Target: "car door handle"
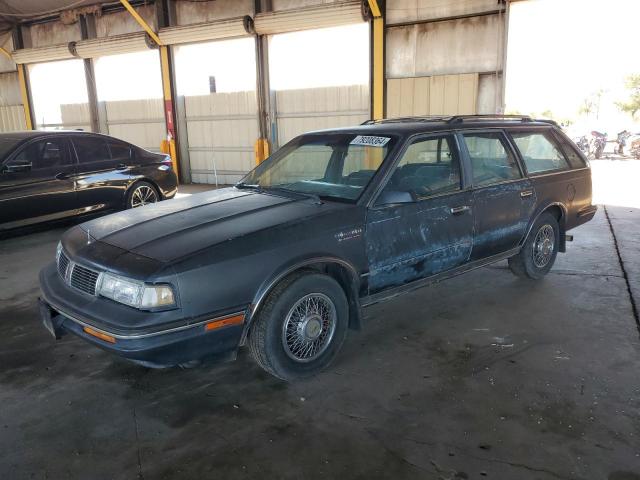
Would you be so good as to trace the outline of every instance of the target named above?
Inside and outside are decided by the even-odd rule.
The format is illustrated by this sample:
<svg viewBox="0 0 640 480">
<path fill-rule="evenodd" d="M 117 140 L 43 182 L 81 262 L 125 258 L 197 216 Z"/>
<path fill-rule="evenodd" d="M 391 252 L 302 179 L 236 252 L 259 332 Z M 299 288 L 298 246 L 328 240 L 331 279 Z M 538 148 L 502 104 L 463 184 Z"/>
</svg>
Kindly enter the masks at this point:
<svg viewBox="0 0 640 480">
<path fill-rule="evenodd" d="M 451 214 L 456 215 L 458 215 L 470 210 L 470 206 L 465 206 L 467 205 L 463 206 L 453 207 L 450 209 Z"/>
<path fill-rule="evenodd" d="M 72 174 L 68 173 L 59 173 L 54 177 L 58 180 L 65 180 L 70 178 Z"/>
<path fill-rule="evenodd" d="M 121 163 L 116 166 L 117 171 L 118 170 L 123 170 L 127 168 L 127 165 L 123 163 Z"/>
<path fill-rule="evenodd" d="M 524 190 L 526 191 L 521 191 L 520 194 L 521 198 L 525 198 L 533 195 L 533 190 Z"/>
</svg>

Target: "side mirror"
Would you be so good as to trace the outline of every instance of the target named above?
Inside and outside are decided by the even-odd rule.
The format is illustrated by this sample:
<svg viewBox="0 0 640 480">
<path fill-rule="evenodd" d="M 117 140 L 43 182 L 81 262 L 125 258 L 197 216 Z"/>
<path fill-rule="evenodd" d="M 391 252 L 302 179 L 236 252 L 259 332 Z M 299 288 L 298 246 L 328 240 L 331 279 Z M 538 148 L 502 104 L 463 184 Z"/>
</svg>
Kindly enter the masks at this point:
<svg viewBox="0 0 640 480">
<path fill-rule="evenodd" d="M 17 164 L 9 164 L 3 165 L 0 171 L 2 173 L 18 173 L 31 171 L 32 165 L 31 163 L 19 163 Z"/>
<path fill-rule="evenodd" d="M 377 206 L 391 204 L 411 203 L 415 202 L 415 199 L 411 192 L 403 191 L 389 190 L 385 189 L 380 195 L 377 199 L 376 204 Z"/>
</svg>

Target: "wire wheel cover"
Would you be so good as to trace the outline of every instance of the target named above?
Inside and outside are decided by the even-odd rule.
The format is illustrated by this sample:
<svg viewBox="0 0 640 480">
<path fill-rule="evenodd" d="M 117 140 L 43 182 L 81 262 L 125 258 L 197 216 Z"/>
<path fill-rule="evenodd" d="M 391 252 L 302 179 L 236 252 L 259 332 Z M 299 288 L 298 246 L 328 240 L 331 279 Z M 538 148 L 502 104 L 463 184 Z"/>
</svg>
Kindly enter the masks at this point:
<svg viewBox="0 0 640 480">
<path fill-rule="evenodd" d="M 323 354 L 331 343 L 336 329 L 337 321 L 337 314 L 335 305 L 329 297 L 321 293 L 311 293 L 298 300 L 289 311 L 283 325 L 282 334 L 282 342 L 286 355 L 297 362 L 311 362 Z"/>
<path fill-rule="evenodd" d="M 555 233 L 553 228 L 550 224 L 542 225 L 536 234 L 533 244 L 533 256 L 534 264 L 539 268 L 544 268 L 550 261 L 554 252 L 555 238 Z"/>
</svg>

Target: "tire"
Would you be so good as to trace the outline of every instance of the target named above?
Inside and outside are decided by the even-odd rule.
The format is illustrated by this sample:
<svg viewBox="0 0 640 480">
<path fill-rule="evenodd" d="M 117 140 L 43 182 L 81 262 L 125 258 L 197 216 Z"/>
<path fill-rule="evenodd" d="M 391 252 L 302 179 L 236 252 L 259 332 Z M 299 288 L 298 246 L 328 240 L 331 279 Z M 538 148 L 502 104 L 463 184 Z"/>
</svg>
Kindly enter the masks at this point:
<svg viewBox="0 0 640 480">
<path fill-rule="evenodd" d="M 597 147 L 595 153 L 595 159 L 600 159 L 602 156 L 602 152 L 603 154 L 604 147 Z"/>
<path fill-rule="evenodd" d="M 557 219 L 550 212 L 544 212 L 535 222 L 520 252 L 516 255 L 508 260 L 509 267 L 512 272 L 519 277 L 537 280 L 545 276 L 551 269 L 557 256 L 560 237 L 560 231 Z"/>
<path fill-rule="evenodd" d="M 329 365 L 338 353 L 346 337 L 349 312 L 347 299 L 344 291 L 338 282 L 327 275 L 306 271 L 302 271 L 291 275 L 278 284 L 268 296 L 249 333 L 248 344 L 254 360 L 266 371 L 276 377 L 286 381 L 292 381 L 313 376 Z M 313 345 L 317 346 L 315 354 L 305 351 Z M 322 314 L 318 315 L 316 305 L 322 305 L 324 309 Z M 311 315 L 308 311 L 307 307 L 311 307 Z"/>
<path fill-rule="evenodd" d="M 161 199 L 158 191 L 155 186 L 148 182 L 144 181 L 139 181 L 132 186 L 127 193 L 126 200 L 126 208 L 128 209 L 135 208 L 149 204 L 156 203 Z"/>
</svg>

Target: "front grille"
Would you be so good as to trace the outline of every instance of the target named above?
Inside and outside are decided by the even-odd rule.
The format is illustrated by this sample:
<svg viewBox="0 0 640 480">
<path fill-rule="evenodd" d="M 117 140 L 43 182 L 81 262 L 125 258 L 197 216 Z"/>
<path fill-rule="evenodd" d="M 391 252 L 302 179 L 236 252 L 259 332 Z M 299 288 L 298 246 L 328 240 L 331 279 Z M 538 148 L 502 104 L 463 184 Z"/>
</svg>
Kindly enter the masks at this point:
<svg viewBox="0 0 640 480">
<path fill-rule="evenodd" d="M 65 253 L 62 250 L 59 255 L 57 265 L 59 274 L 60 274 L 63 279 L 66 278 L 66 274 L 67 268 L 69 264 L 69 260 Z"/>
<path fill-rule="evenodd" d="M 65 252 L 61 251 L 59 254 L 57 261 L 57 266 L 58 272 L 66 284 L 78 290 L 91 295 L 96 295 L 96 288 L 100 272 L 88 268 L 71 261 L 69 259 Z"/>
<path fill-rule="evenodd" d="M 77 264 L 74 264 L 70 277 L 70 285 L 79 290 L 91 295 L 95 295 L 96 291 L 96 286 L 99 275 L 99 273 L 97 272 Z"/>
</svg>

